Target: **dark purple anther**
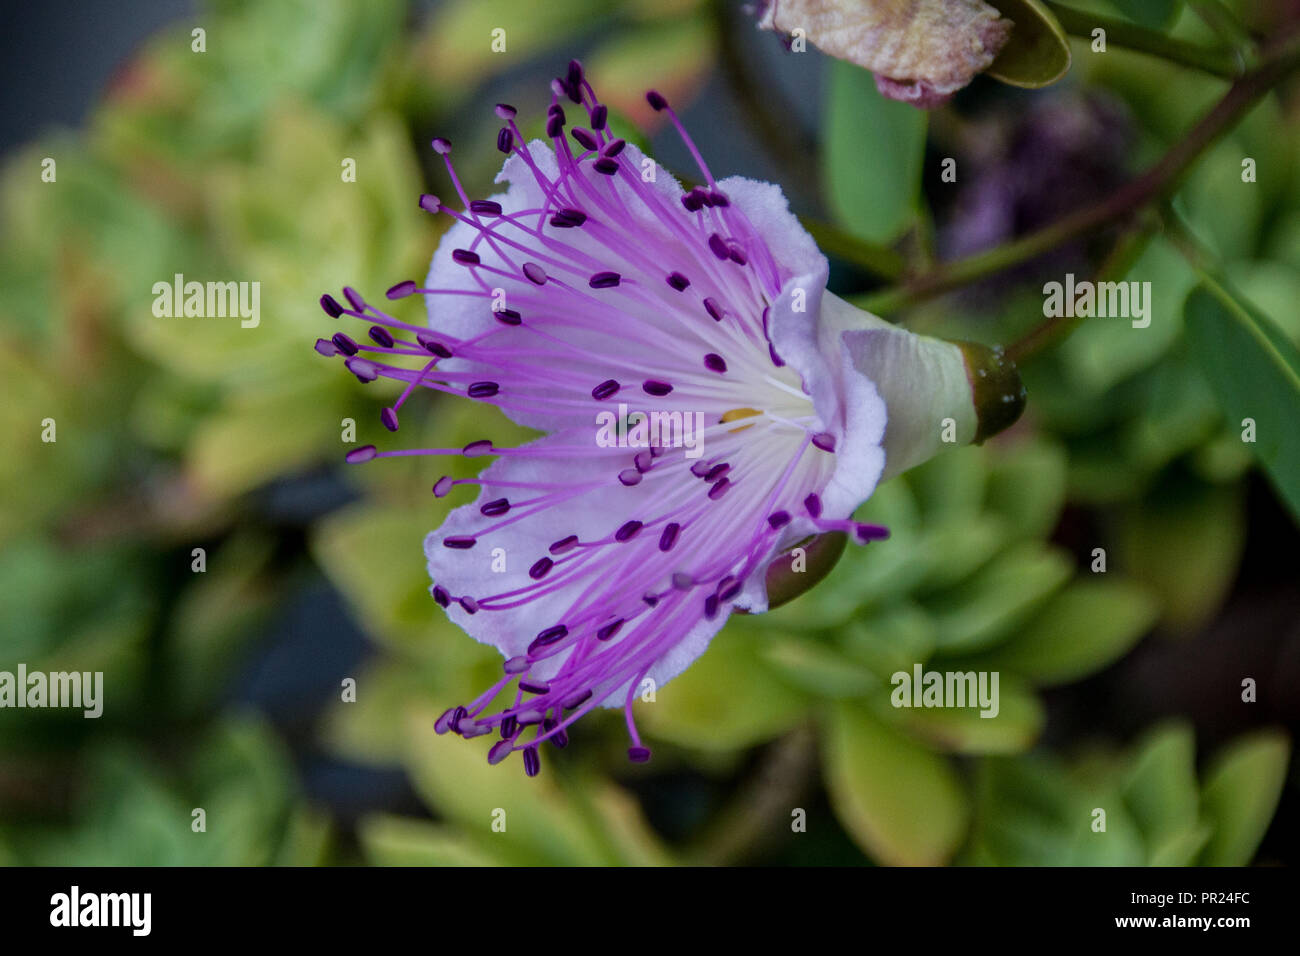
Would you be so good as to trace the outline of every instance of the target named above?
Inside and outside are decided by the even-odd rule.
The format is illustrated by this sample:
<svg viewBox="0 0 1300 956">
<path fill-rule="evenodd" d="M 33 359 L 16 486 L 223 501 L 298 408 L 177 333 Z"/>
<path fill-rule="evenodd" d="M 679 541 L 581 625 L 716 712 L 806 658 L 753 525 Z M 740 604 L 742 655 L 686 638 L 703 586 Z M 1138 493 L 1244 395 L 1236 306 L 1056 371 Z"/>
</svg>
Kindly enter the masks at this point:
<svg viewBox="0 0 1300 956">
<path fill-rule="evenodd" d="M 597 400 L 604 400 L 610 398 L 619 391 L 621 386 L 616 380 L 610 379 L 601 383 L 592 390 L 592 397 Z"/>
<path fill-rule="evenodd" d="M 548 574 L 554 565 L 553 560 L 549 557 L 542 557 L 531 566 L 528 573 L 531 579 L 536 580 L 540 580 Z"/>
<path fill-rule="evenodd" d="M 510 739 L 500 741 L 489 750 L 487 759 L 490 765 L 497 765 L 506 759 L 511 753 L 514 745 Z"/>
<path fill-rule="evenodd" d="M 381 326 L 371 326 L 368 331 L 370 338 L 378 345 L 385 348 L 391 348 L 395 345 L 395 340 L 389 331 Z"/>
<path fill-rule="evenodd" d="M 614 536 L 616 541 L 621 542 L 625 542 L 636 536 L 643 526 L 642 522 L 634 519 L 626 522 L 617 530 Z"/>
<path fill-rule="evenodd" d="M 730 479 L 724 477 L 713 484 L 708 493 L 708 497 L 712 500 L 719 500 L 728 491 L 731 485 Z"/>
<path fill-rule="evenodd" d="M 415 282 L 411 280 L 407 280 L 398 283 L 390 287 L 386 292 L 386 297 L 390 300 L 395 300 L 403 298 L 415 293 L 417 286 Z"/>
<path fill-rule="evenodd" d="M 767 520 L 770 526 L 774 530 L 778 530 L 788 524 L 791 520 L 791 515 L 786 511 L 780 510 L 770 514 Z"/>
<path fill-rule="evenodd" d="M 353 356 L 357 354 L 359 350 L 359 346 L 351 337 L 344 333 L 338 332 L 332 336 L 331 341 L 340 352 L 347 356 Z"/>
<path fill-rule="evenodd" d="M 470 201 L 469 207 L 470 211 L 476 214 L 495 216 L 501 215 L 502 211 L 502 207 L 499 202 L 492 200 L 480 199 Z"/>
<path fill-rule="evenodd" d="M 618 475 L 618 479 L 620 483 L 627 487 L 635 486 L 641 482 L 643 476 L 641 471 L 634 467 L 620 471 Z"/>
<path fill-rule="evenodd" d="M 589 286 L 594 289 L 601 289 L 615 287 L 620 284 L 621 278 L 620 273 L 609 271 L 605 271 L 594 274 L 589 280 Z"/>
<path fill-rule="evenodd" d="M 644 763 L 649 761 L 651 757 L 651 751 L 647 748 L 643 746 L 635 746 L 628 749 L 628 757 L 631 762 L 636 763 Z"/>
<path fill-rule="evenodd" d="M 855 529 L 858 539 L 863 542 L 879 540 L 887 540 L 890 536 L 889 528 L 879 525 L 864 523 L 858 523 Z"/>
<path fill-rule="evenodd" d="M 702 460 L 698 460 L 690 466 L 690 473 L 698 478 L 703 478 L 712 467 L 707 461 Z"/>
<path fill-rule="evenodd" d="M 454 480 L 449 476 L 442 476 L 436 481 L 432 487 L 433 494 L 439 498 L 443 497 L 450 492 L 454 485 Z"/>
<path fill-rule="evenodd" d="M 528 646 L 527 652 L 531 657 L 544 648 L 561 640 L 569 634 L 565 625 L 556 625 L 542 631 Z"/>
<path fill-rule="evenodd" d="M 547 277 L 543 268 L 537 264 L 532 262 L 528 262 L 523 265 L 522 270 L 525 277 L 534 284 L 540 286 L 545 284 Z"/>
<path fill-rule="evenodd" d="M 633 458 L 634 466 L 638 472 L 645 473 L 650 469 L 652 463 L 653 457 L 649 449 L 638 452 Z"/>
<path fill-rule="evenodd" d="M 747 255 L 739 244 L 733 242 L 729 247 L 728 254 L 729 258 L 735 263 L 741 266 L 746 265 L 748 260 Z"/>
<path fill-rule="evenodd" d="M 558 726 L 558 722 L 552 718 L 542 723 L 547 732 L 552 732 L 549 738 L 550 742 L 558 749 L 564 749 L 569 744 L 569 738 L 565 729 L 553 729 Z"/>
<path fill-rule="evenodd" d="M 464 249 L 455 249 L 452 254 L 453 260 L 461 264 L 468 265 L 475 265 L 480 264 L 481 260 L 479 255 L 472 251 Z"/>
<path fill-rule="evenodd" d="M 510 503 L 508 499 L 503 497 L 487 502 L 480 506 L 480 513 L 485 516 L 490 517 L 496 517 L 507 513 L 510 508 Z"/>
<path fill-rule="evenodd" d="M 582 211 L 570 208 L 566 208 L 556 212 L 549 221 L 551 225 L 560 228 L 574 228 L 582 226 L 587 221 L 587 215 Z"/>
<path fill-rule="evenodd" d="M 673 386 L 668 383 L 656 380 L 646 380 L 643 384 L 643 390 L 648 394 L 657 397 L 662 397 L 667 395 L 673 391 Z"/>
<path fill-rule="evenodd" d="M 500 734 L 503 740 L 510 740 L 515 737 L 518 731 L 518 723 L 515 716 L 512 714 L 504 717 L 501 722 L 500 727 Z"/>
<path fill-rule="evenodd" d="M 450 596 L 446 589 L 440 586 L 435 586 L 432 590 L 432 595 L 436 603 L 441 607 L 445 608 L 449 606 L 450 602 Z"/>
<path fill-rule="evenodd" d="M 472 398 L 480 399 L 495 396 L 499 391 L 499 384 L 494 382 L 477 382 L 470 385 L 467 394 Z"/>
<path fill-rule="evenodd" d="M 504 154 L 511 153 L 513 146 L 513 131 L 507 127 L 504 127 L 499 130 L 497 138 L 497 149 Z"/>
<path fill-rule="evenodd" d="M 690 286 L 690 280 L 679 272 L 673 272 L 668 276 L 666 281 L 670 287 L 679 292 L 683 291 Z"/>
<path fill-rule="evenodd" d="M 717 593 L 720 602 L 725 602 L 729 601 L 739 594 L 743 586 L 742 582 L 729 576 L 721 581 Z"/>
<path fill-rule="evenodd" d="M 577 535 L 569 535 L 551 544 L 548 549 L 552 555 L 560 555 L 569 551 L 576 547 L 579 543 L 579 539 Z"/>
<path fill-rule="evenodd" d="M 575 709 L 591 697 L 593 693 L 589 688 L 565 699 L 562 704 L 563 709 L 568 710 Z"/>
<path fill-rule="evenodd" d="M 466 457 L 475 457 L 490 453 L 492 449 L 492 441 L 485 439 L 471 442 L 464 446 L 461 453 Z"/>
<path fill-rule="evenodd" d="M 495 114 L 502 120 L 509 120 L 514 118 L 517 114 L 516 108 L 509 104 L 503 103 L 497 103 L 494 108 Z"/>
<path fill-rule="evenodd" d="M 620 618 L 599 628 L 596 633 L 596 637 L 598 641 L 607 641 L 616 635 L 619 631 L 624 623 L 624 619 Z"/>
<path fill-rule="evenodd" d="M 476 543 L 476 538 L 469 536 L 453 536 L 444 538 L 443 543 L 444 547 L 451 549 L 462 550 L 467 550 L 473 548 Z"/>
<path fill-rule="evenodd" d="M 341 316 L 344 311 L 342 307 L 333 296 L 326 294 L 321 296 L 320 300 L 320 304 L 324 312 L 332 318 L 337 318 Z"/>
<path fill-rule="evenodd" d="M 471 615 L 478 613 L 479 605 L 476 599 L 470 596 L 463 596 L 458 599 L 458 603 L 465 612 Z"/>
<path fill-rule="evenodd" d="M 462 706 L 458 706 L 453 709 L 452 716 L 448 722 L 448 726 L 451 731 L 459 734 L 461 730 L 460 725 L 462 721 L 467 715 L 467 710 Z"/>
<path fill-rule="evenodd" d="M 683 195 L 680 200 L 685 209 L 690 212 L 697 212 L 701 210 L 705 204 L 703 194 L 697 189 L 692 189 L 691 191 Z"/>
<path fill-rule="evenodd" d="M 379 375 L 379 369 L 374 363 L 360 357 L 351 357 L 345 360 L 345 365 L 357 378 L 361 383 L 368 383 L 377 379 Z"/>
<path fill-rule="evenodd" d="M 540 758 L 536 747 L 531 746 L 523 748 L 523 763 L 526 776 L 533 777 L 537 775 L 540 771 Z"/>
<path fill-rule="evenodd" d="M 602 151 L 605 156 L 611 158 L 618 156 L 622 152 L 626 145 L 625 139 L 615 139 L 605 145 Z"/>
<path fill-rule="evenodd" d="M 821 432 L 812 436 L 811 441 L 813 445 L 822 450 L 829 452 L 834 452 L 835 448 L 835 437 L 831 433 L 825 432 Z"/>
<path fill-rule="evenodd" d="M 616 175 L 619 169 L 619 165 L 617 160 L 607 157 L 596 160 L 593 164 L 593 169 L 597 172 L 603 175 L 610 176 Z"/>
<path fill-rule="evenodd" d="M 591 125 L 594 130 L 602 130 L 606 128 L 608 112 L 606 105 L 597 105 L 592 111 L 591 116 Z"/>
<path fill-rule="evenodd" d="M 576 59 L 571 59 L 568 65 L 566 77 L 569 84 L 576 89 L 582 86 L 584 79 L 584 71 L 580 61 Z"/>
<path fill-rule="evenodd" d="M 397 414 L 395 409 L 391 407 L 385 407 L 380 414 L 380 419 L 383 426 L 390 432 L 397 432 L 399 425 Z"/>
<path fill-rule="evenodd" d="M 661 111 L 667 107 L 667 101 L 658 91 L 650 90 L 645 95 L 648 103 L 655 112 Z"/>
<path fill-rule="evenodd" d="M 599 144 L 595 137 L 588 131 L 580 127 L 576 127 L 570 131 L 574 139 L 585 149 L 593 151 L 599 149 Z"/>
<path fill-rule="evenodd" d="M 717 481 L 729 472 L 731 468 L 730 464 L 726 463 L 720 463 L 709 470 L 704 476 L 704 480 L 711 483 Z"/>
<path fill-rule="evenodd" d="M 713 298 L 708 297 L 703 300 L 704 309 L 714 321 L 721 321 L 724 315 L 723 310 Z"/>
<path fill-rule="evenodd" d="M 494 317 L 500 322 L 508 326 L 517 326 L 521 324 L 522 320 L 521 314 L 516 310 L 505 308 L 493 310 Z"/>
<path fill-rule="evenodd" d="M 346 285 L 343 289 L 344 294 L 355 311 L 364 311 L 366 307 L 365 301 L 355 289 Z"/>
<path fill-rule="evenodd" d="M 704 615 L 706 619 L 713 619 L 717 615 L 719 604 L 719 600 L 716 594 L 711 594 L 704 600 Z"/>
<path fill-rule="evenodd" d="M 518 683 L 518 688 L 522 691 L 540 695 L 548 693 L 550 688 L 548 683 L 541 681 L 531 681 L 521 679 Z"/>
<path fill-rule="evenodd" d="M 718 233 L 712 233 L 707 241 L 710 249 L 719 260 L 725 260 L 729 258 L 730 251 L 726 243 Z"/>
<path fill-rule="evenodd" d="M 448 732 L 451 728 L 451 723 L 459 707 L 452 707 L 443 712 L 436 720 L 434 724 L 435 733 L 442 735 Z"/>
<path fill-rule="evenodd" d="M 664 528 L 659 541 L 659 550 L 666 552 L 670 550 L 676 543 L 680 530 L 680 525 L 675 522 L 669 524 Z"/>
<path fill-rule="evenodd" d="M 719 355 L 715 353 L 709 353 L 704 356 L 704 365 L 709 370 L 720 374 L 727 372 L 727 365 L 724 359 Z"/>
<path fill-rule="evenodd" d="M 708 193 L 706 201 L 709 206 L 724 208 L 730 205 L 729 199 L 725 194 L 720 191 L 715 190 Z"/>
<path fill-rule="evenodd" d="M 444 345 L 426 333 L 421 332 L 416 335 L 417 342 L 427 351 L 442 358 L 447 358 L 451 357 L 451 351 Z"/>
<path fill-rule="evenodd" d="M 822 510 L 822 505 L 820 497 L 815 493 L 810 493 L 804 500 L 804 506 L 810 516 L 815 519 L 820 517 Z"/>
<path fill-rule="evenodd" d="M 564 116 L 562 110 L 557 113 L 553 113 L 547 121 L 546 130 L 547 137 L 554 139 L 561 136 L 564 128 Z"/>
</svg>

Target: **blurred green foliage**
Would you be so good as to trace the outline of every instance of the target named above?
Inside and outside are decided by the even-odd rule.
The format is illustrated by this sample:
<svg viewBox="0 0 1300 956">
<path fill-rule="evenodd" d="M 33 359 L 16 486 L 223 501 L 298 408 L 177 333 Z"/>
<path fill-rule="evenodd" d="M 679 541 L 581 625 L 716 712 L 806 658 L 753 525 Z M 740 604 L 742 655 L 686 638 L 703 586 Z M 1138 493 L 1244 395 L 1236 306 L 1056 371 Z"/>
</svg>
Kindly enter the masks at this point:
<svg viewBox="0 0 1300 956">
<path fill-rule="evenodd" d="M 1158 287 L 1150 329 L 1093 321 L 1025 369 L 1032 399 L 1026 423 L 989 447 L 955 450 L 881 487 L 858 517 L 890 527 L 892 539 L 849 551 L 830 577 L 804 598 L 765 616 L 734 617 L 700 661 L 638 711 L 656 761 L 629 768 L 617 715 L 591 717 L 537 780 L 486 763 L 482 746 L 432 734 L 432 717 L 497 677 L 499 657 L 452 626 L 430 600 L 420 541 L 467 492 L 435 500 L 419 459 L 392 460 L 338 477 L 356 500 L 291 533 L 269 526 L 256 501 L 260 491 L 340 461 L 343 420 L 374 436 L 385 385 L 363 386 L 320 360 L 310 343 L 332 328 L 313 300 L 346 282 L 369 294 L 422 272 L 439 236 L 415 198 L 441 175 L 420 146 L 434 126 L 464 133 L 457 155 L 471 188 L 487 187 L 498 161 L 479 91 L 540 109 L 549 73 L 577 47 L 630 138 L 655 132 L 640 92 L 653 85 L 686 104 L 711 76 L 717 22 L 697 0 L 569 0 L 543 5 L 451 0 L 420 20 L 400 1 L 221 0 L 203 14 L 209 52 L 191 53 L 188 24 L 156 35 L 120 73 L 82 135 L 52 134 L 8 158 L 0 182 L 0 373 L 7 383 L 0 421 L 9 442 L 0 464 L 0 668 L 105 670 L 110 701 L 101 720 L 8 710 L 0 724 L 0 862 L 180 864 L 650 864 L 758 859 L 790 829 L 791 808 L 829 805 L 837 822 L 810 820 L 808 862 L 1225 865 L 1250 863 L 1283 791 L 1291 744 L 1282 731 L 1260 730 L 1227 744 L 1199 772 L 1189 723 L 1165 723 L 1131 745 L 1092 739 L 1044 741 L 1047 689 L 1074 684 L 1116 663 L 1153 630 L 1190 636 L 1220 613 L 1245 549 L 1248 453 L 1236 436 L 1240 388 L 1294 389 L 1300 266 L 1298 126 L 1270 99 L 1202 159 L 1173 203 L 1253 307 L 1187 297 L 1201 280 L 1166 235 L 1148 229 L 1122 274 Z M 326 754 L 359 766 L 402 769 L 428 814 L 366 813 L 351 833 L 305 797 L 283 740 L 223 694 L 275 612 L 311 573 L 324 573 L 372 642 L 355 703 L 329 703 L 312 732 Z M 826 208 L 850 232 L 926 260 L 933 224 L 922 184 L 925 114 L 879 98 L 868 75 L 832 64 L 820 137 Z M 1172 143 L 1218 95 L 1223 84 L 1121 52 L 1078 64 L 1069 82 L 1109 90 L 1124 102 L 1139 133 L 1138 167 Z M 153 317 L 151 286 L 174 275 L 258 279 L 263 287 L 261 324 Z M 1000 673 L 1000 712 L 892 707 L 892 677 L 913 668 Z M 908 318 L 928 330 L 1005 342 L 1040 318 L 1041 296 L 1021 287 L 985 310 L 947 299 Z M 524 433 L 482 408 L 436 400 L 404 417 L 404 431 L 435 446 Z M 1202 37 L 1184 5 L 1117 3 L 1110 10 L 1182 36 Z M 645 796 L 673 777 L 701 781 L 708 806 L 667 816 Z M 1056 539 L 1069 508 L 1089 514 L 1109 565 Z M 1228 312 L 1274 343 L 1279 362 L 1263 368 L 1249 345 L 1212 338 Z M 1293 508 L 1295 472 L 1281 457 L 1263 463 Z M 1242 154 L 1263 169 L 1257 187 L 1239 189 Z M 483 36 L 507 22 L 507 56 L 492 54 Z M 38 182 L 44 156 L 57 157 L 57 185 Z M 207 571 L 191 574 L 192 548 L 205 547 Z M 207 811 L 206 836 L 191 831 L 193 808 Z M 341 181 L 341 159 L 356 160 L 357 182 Z M 57 443 L 40 440 L 45 418 L 57 421 Z"/>
</svg>

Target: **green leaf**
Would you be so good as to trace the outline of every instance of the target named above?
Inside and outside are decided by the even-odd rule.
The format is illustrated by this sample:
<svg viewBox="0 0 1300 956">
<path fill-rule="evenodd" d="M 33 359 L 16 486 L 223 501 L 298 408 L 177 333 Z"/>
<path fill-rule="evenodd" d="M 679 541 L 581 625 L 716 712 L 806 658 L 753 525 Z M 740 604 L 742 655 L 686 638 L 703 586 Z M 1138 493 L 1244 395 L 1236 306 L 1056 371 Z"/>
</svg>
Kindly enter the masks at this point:
<svg viewBox="0 0 1300 956">
<path fill-rule="evenodd" d="M 1016 447 L 993 460 L 986 498 L 987 506 L 1010 522 L 1016 533 L 1028 538 L 1041 538 L 1050 534 L 1059 517 L 1065 498 L 1067 460 L 1064 450 L 1056 444 L 1044 440 Z"/>
<path fill-rule="evenodd" d="M 1267 318 L 1209 276 L 1189 297 L 1185 314 L 1190 349 L 1206 374 L 1232 429 L 1245 428 L 1241 423 L 1249 418 L 1255 424 L 1255 442 L 1247 443 L 1293 514 L 1300 519 L 1300 386 L 1300 353 Z"/>
<path fill-rule="evenodd" d="M 849 63 L 837 60 L 828 64 L 830 72 L 825 143 L 822 156 L 822 168 L 829 204 L 836 219 L 851 233 L 869 242 L 889 242 L 901 236 L 917 214 L 927 120 L 925 112 L 903 103 L 887 99 L 878 92 L 871 74 Z"/>
<path fill-rule="evenodd" d="M 1242 488 L 1236 485 L 1212 486 L 1190 481 L 1181 483 L 1166 479 L 1155 492 L 1125 508 L 1118 523 L 1118 553 L 1124 573 L 1152 589 L 1162 604 L 1162 625 L 1172 633 L 1192 633 L 1218 610 L 1237 576 L 1245 541 L 1245 510 Z"/>
<path fill-rule="evenodd" d="M 437 813 L 456 822 L 458 831 L 490 843 L 495 855 L 507 856 L 517 865 L 616 865 L 625 861 L 568 788 L 581 792 L 591 781 L 574 782 L 552 748 L 545 748 L 543 773 L 532 779 L 522 774 L 518 756 L 508 765 L 490 766 L 485 759 L 487 747 L 483 741 L 465 741 L 453 734 L 437 735 L 432 728 L 438 710 L 413 706 L 404 729 L 408 746 L 407 766 L 416 790 Z"/>
<path fill-rule="evenodd" d="M 372 864 L 385 866 L 507 866 L 513 863 L 508 854 L 497 854 L 486 840 L 478 839 L 449 827 L 437 825 L 425 821 L 380 814 L 361 821 L 358 835 L 367 860 Z"/>
<path fill-rule="evenodd" d="M 1183 8 L 1183 0 L 1110 0 L 1111 4 L 1128 19 L 1142 26 L 1154 29 L 1166 29 L 1176 22 Z"/>
<path fill-rule="evenodd" d="M 1195 740 L 1191 725 L 1181 721 L 1158 727 L 1148 732 L 1136 749 L 1121 785 L 1121 794 L 1147 840 L 1149 846 L 1161 845 L 1183 833 L 1197 830 L 1199 802 L 1198 783 L 1195 770 Z"/>
<path fill-rule="evenodd" d="M 891 711 L 908 733 L 945 750 L 963 754 L 1005 754 L 1022 752 L 1032 745 L 1041 731 L 1045 718 L 1044 708 L 1038 697 L 1022 682 L 1007 674 L 1000 674 L 997 697 L 998 710 L 995 716 L 984 717 L 978 706 L 922 709 L 901 708 Z"/>
<path fill-rule="evenodd" d="M 848 659 L 836 650 L 817 640 L 786 635 L 765 644 L 761 653 L 764 659 L 779 673 L 793 684 L 820 696 L 831 698 L 858 697 L 881 686 L 880 679 L 870 670 Z"/>
<path fill-rule="evenodd" d="M 1119 796 L 1105 779 L 1082 779 L 1049 759 L 1029 756 L 1014 758 L 986 758 L 979 763 L 976 787 L 976 818 L 971 847 L 962 860 L 983 865 L 1062 866 L 1140 865 L 1144 859 L 1141 833 Z M 1092 830 L 1098 809 L 1105 811 L 1106 831 Z"/>
<path fill-rule="evenodd" d="M 1202 795 L 1206 816 L 1214 823 L 1215 831 L 1200 860 L 1203 866 L 1242 866 L 1250 862 L 1274 814 L 1285 782 L 1290 753 L 1290 738 L 1281 730 L 1263 730 L 1245 736 L 1233 742 L 1218 755 L 1207 773 Z"/>
<path fill-rule="evenodd" d="M 877 862 L 889 865 L 940 865 L 950 858 L 965 835 L 969 814 L 967 797 L 956 774 L 944 758 L 880 722 L 860 707 L 843 703 L 832 710 L 824 738 L 824 756 L 829 793 L 835 813 L 862 849 Z"/>
<path fill-rule="evenodd" d="M 1009 39 L 986 72 L 991 77 L 1013 86 L 1028 88 L 1041 88 L 1056 82 L 1068 72 L 1071 64 L 1071 54 L 1066 34 L 1054 15 L 1038 0 L 987 0 L 1014 24 Z"/>
<path fill-rule="evenodd" d="M 775 737 L 797 724 L 806 715 L 810 699 L 803 692 L 780 678 L 760 656 L 761 647 L 772 638 L 762 631 L 762 619 L 734 615 L 723 630 L 714 637 L 705 653 L 671 683 L 657 690 L 656 701 L 638 703 L 637 722 L 652 737 L 689 747 L 725 750 L 750 746 Z"/>
<path fill-rule="evenodd" d="M 963 653 L 988 647 L 1008 635 L 1009 631 L 1028 617 L 1072 576 L 1071 560 L 1060 550 L 1034 542 L 1017 546 L 999 556 L 957 588 L 931 600 L 930 605 L 938 629 L 937 646 L 941 653 Z"/>
<path fill-rule="evenodd" d="M 1012 639 L 979 659 L 979 666 L 1012 671 L 1042 685 L 1067 683 L 1099 670 L 1125 653 L 1150 627 L 1156 619 L 1157 605 L 1145 590 L 1129 582 L 1081 579 L 1076 581 L 1054 598 Z"/>
</svg>

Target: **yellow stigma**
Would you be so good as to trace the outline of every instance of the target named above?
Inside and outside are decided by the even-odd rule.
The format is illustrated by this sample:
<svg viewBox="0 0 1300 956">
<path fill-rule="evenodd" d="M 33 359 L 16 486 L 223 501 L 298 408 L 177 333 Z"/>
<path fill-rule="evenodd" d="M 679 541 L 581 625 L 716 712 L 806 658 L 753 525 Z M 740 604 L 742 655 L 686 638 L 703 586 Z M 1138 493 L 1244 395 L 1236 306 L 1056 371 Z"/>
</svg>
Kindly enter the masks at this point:
<svg viewBox="0 0 1300 956">
<path fill-rule="evenodd" d="M 761 412 L 752 408 L 736 408 L 724 413 L 721 418 L 721 423 L 727 423 L 738 420 L 747 418 L 760 416 Z M 745 430 L 753 425 L 745 425 L 735 429 L 730 430 L 733 434 Z"/>
</svg>

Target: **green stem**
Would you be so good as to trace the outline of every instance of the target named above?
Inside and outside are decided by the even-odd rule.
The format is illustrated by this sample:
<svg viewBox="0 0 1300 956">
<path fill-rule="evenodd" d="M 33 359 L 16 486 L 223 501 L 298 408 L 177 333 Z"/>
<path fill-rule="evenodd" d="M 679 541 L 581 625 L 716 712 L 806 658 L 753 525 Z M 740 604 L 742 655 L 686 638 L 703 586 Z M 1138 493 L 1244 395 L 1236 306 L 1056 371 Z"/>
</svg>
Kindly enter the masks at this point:
<svg viewBox="0 0 1300 956">
<path fill-rule="evenodd" d="M 1128 217 L 1149 204 L 1173 194 L 1192 165 L 1282 79 L 1300 65 L 1300 34 L 1294 34 L 1278 42 L 1257 68 L 1239 78 L 1182 140 L 1169 149 L 1152 167 L 1100 203 L 1072 213 L 1038 231 L 984 252 L 950 262 L 894 287 L 853 299 L 855 305 L 881 315 L 915 304 L 1031 260 L 1052 249 Z"/>
<path fill-rule="evenodd" d="M 1215 49 L 1175 38 L 1158 31 L 1147 29 L 1122 19 L 1082 11 L 1051 0 L 1045 0 L 1045 4 L 1069 35 L 1091 40 L 1093 30 L 1099 27 L 1105 30 L 1107 42 L 1133 51 L 1155 56 L 1174 63 L 1227 79 L 1234 79 L 1242 73 L 1244 66 L 1239 57 L 1230 51 Z"/>
</svg>

